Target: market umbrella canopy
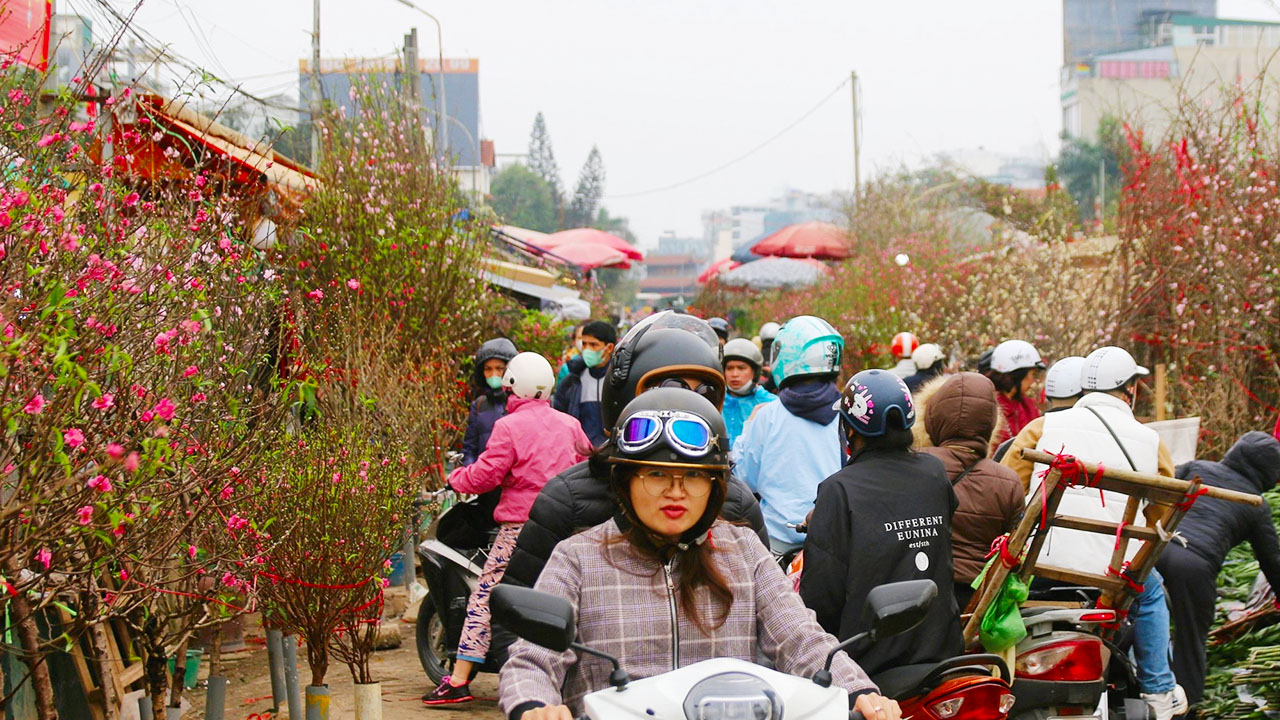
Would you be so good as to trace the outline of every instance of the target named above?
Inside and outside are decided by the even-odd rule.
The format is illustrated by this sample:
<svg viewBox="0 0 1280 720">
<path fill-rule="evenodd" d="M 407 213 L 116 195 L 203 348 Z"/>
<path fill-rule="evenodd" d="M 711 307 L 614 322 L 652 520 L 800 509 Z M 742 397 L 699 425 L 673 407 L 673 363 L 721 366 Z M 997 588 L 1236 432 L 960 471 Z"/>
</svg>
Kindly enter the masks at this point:
<svg viewBox="0 0 1280 720">
<path fill-rule="evenodd" d="M 705 284 L 720 274 L 726 271 L 731 270 L 742 264 L 731 258 L 725 258 L 712 264 L 699 275 L 695 281 L 699 284 Z"/>
<path fill-rule="evenodd" d="M 550 234 L 538 240 L 530 241 L 550 251 L 562 245 L 586 243 L 602 245 L 621 252 L 630 260 L 644 261 L 644 253 L 622 238 L 610 233 L 593 228 L 576 228 Z"/>
<path fill-rule="evenodd" d="M 767 257 L 722 273 L 718 277 L 718 282 L 723 285 L 733 287 L 744 287 L 761 290 L 789 287 L 802 287 L 816 284 L 830 269 L 816 260 Z"/>
<path fill-rule="evenodd" d="M 586 270 L 607 267 L 626 269 L 630 268 L 631 264 L 627 256 L 622 252 L 605 245 L 583 242 L 560 245 L 546 250 L 547 254 L 555 257 Z"/>
<path fill-rule="evenodd" d="M 759 255 L 798 258 L 844 259 L 850 256 L 848 239 L 844 232 L 834 224 L 814 221 L 787 226 L 756 243 L 751 248 L 751 252 Z"/>
</svg>

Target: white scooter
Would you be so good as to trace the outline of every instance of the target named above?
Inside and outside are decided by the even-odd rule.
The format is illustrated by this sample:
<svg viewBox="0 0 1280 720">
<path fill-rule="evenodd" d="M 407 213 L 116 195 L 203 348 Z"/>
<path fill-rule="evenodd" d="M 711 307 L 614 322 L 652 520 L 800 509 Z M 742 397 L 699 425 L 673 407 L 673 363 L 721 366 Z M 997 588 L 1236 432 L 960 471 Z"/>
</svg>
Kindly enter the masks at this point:
<svg viewBox="0 0 1280 720">
<path fill-rule="evenodd" d="M 560 653 L 569 648 L 611 661 L 610 688 L 594 692 L 584 697 L 585 717 L 591 720 L 785 720 L 860 720 L 861 714 L 849 712 L 848 693 L 831 685 L 830 666 L 836 652 L 864 639 L 873 641 L 910 630 L 923 620 L 938 591 L 930 579 L 888 584 L 874 588 L 867 597 L 872 630 L 849 638 L 828 654 L 825 667 L 806 680 L 741 660 L 724 658 L 707 660 L 651 677 L 632 682 L 615 657 L 575 642 L 576 629 L 572 607 L 565 599 L 526 588 L 504 585 L 495 588 L 490 600 L 494 619 L 521 638 Z"/>
</svg>

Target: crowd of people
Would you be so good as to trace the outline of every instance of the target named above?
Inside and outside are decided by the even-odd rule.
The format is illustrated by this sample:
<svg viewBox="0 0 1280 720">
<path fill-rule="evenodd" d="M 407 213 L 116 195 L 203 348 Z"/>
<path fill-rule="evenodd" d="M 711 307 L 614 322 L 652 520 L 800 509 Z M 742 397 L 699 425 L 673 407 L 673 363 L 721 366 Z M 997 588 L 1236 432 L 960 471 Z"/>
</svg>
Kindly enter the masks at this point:
<svg viewBox="0 0 1280 720">
<path fill-rule="evenodd" d="M 1259 493 L 1280 483 L 1280 439 L 1263 432 L 1248 433 L 1220 463 L 1196 461 L 1175 468 L 1161 436 L 1134 417 L 1135 395 L 1148 372 L 1124 348 L 1109 346 L 1047 364 L 1031 342 L 1008 338 L 967 364 L 906 331 L 891 339 L 892 367 L 864 370 L 839 383 L 845 342 L 830 322 L 809 315 L 764 324 L 755 337 L 736 337 L 729 321 L 668 311 L 646 317 L 622 335 L 607 321 L 579 324 L 557 371 L 543 358 L 500 338 L 483 343 L 474 357 L 472 404 L 459 466 L 447 482 L 463 494 L 503 488 L 494 516 L 501 529 L 473 595 L 452 674 L 423 699 L 429 706 L 470 701 L 469 673 L 489 649 L 488 595 L 498 581 L 529 586 L 564 597 L 574 606 L 580 641 L 615 655 L 634 676 L 643 677 L 711 657 L 766 658 L 785 673 L 812 674 L 835 644 L 869 628 L 863 606 L 872 587 L 897 580 L 932 579 L 940 592 L 923 624 L 895 638 L 841 652 L 831 672 L 869 720 L 897 720 L 898 704 L 881 696 L 869 676 L 900 665 L 941 661 L 962 651 L 960 619 L 996 540 L 1016 526 L 1046 470 L 1021 456 L 1024 448 L 1069 454 L 1098 464 Z M 1204 691 L 1206 635 L 1213 617 L 1216 577 L 1228 550 L 1248 540 L 1269 583 L 1280 583 L 1280 545 L 1268 511 L 1205 498 L 1191 507 L 1181 524 L 1183 544 L 1169 544 L 1130 610 L 1138 686 L 1157 720 L 1186 714 Z M 517 641 L 500 675 L 499 704 L 511 720 L 571 719 L 585 694 L 608 686 L 609 665 L 596 658 Z M 1044 544 L 1042 562 L 1085 573 L 1106 574 L 1115 541 L 1095 533 L 1055 527 Z M 1124 522 L 1124 497 L 1081 486 L 1064 491 L 1059 512 L 1113 523 Z M 803 550 L 803 570 L 794 583 L 777 561 Z M 1154 528 L 1170 508 L 1148 503 L 1144 521 Z"/>
</svg>

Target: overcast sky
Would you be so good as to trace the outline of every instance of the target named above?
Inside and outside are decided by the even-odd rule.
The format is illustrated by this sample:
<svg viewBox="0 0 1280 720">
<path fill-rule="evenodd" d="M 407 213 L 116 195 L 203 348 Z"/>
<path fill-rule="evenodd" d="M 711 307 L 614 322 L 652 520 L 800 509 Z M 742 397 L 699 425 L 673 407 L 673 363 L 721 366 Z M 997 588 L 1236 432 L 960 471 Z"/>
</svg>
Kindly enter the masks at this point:
<svg viewBox="0 0 1280 720">
<path fill-rule="evenodd" d="M 821 193 L 853 187 L 851 105 L 848 85 L 819 105 L 854 69 L 860 78 L 863 127 L 863 175 L 944 152 L 982 147 L 997 152 L 1043 155 L 1056 153 L 1060 128 L 1058 79 L 1061 60 L 1061 3 L 1056 0 L 541 0 L 417 1 L 441 20 L 445 57 L 479 57 L 482 135 L 495 141 L 498 153 L 525 152 L 534 115 L 544 112 L 565 183 L 570 189 L 592 144 L 599 146 L 608 173 L 605 203 L 613 214 L 627 216 L 642 244 L 651 245 L 664 230 L 701 236 L 701 211 L 764 201 L 788 187 Z M 311 0 L 144 0 L 137 22 L 180 53 L 263 93 L 297 90 L 297 59 L 310 56 Z M 409 27 L 419 27 L 423 56 L 436 55 L 435 30 L 429 20 L 392 0 L 322 0 L 322 54 L 326 57 L 382 56 L 396 51 Z M 1219 0 L 1220 16 L 1280 20 L 1272 0 Z M 647 192 L 701 175 L 755 148 L 816 106 L 812 115 L 772 143 L 729 168 L 672 190 Z M 91 5 L 85 0 L 56 0 L 59 13 Z M 109 0 L 124 10 L 135 4 L 127 0 Z"/>
</svg>

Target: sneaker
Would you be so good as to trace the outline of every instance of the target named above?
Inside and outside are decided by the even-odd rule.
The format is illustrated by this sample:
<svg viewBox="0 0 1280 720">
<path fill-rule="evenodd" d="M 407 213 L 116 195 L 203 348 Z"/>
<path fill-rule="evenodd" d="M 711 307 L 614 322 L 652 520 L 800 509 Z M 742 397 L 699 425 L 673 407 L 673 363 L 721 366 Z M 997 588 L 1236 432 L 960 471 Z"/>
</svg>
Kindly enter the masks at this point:
<svg viewBox="0 0 1280 720">
<path fill-rule="evenodd" d="M 1189 705 L 1184 689 L 1178 684 L 1173 690 L 1162 693 L 1142 693 L 1140 698 L 1149 704 L 1157 720 L 1171 720 L 1173 717 L 1187 713 Z"/>
<path fill-rule="evenodd" d="M 422 700 L 425 705 L 431 706 L 466 703 L 474 699 L 469 689 L 469 682 L 455 687 L 452 683 L 450 677 L 446 676 L 437 688 L 423 696 Z"/>
</svg>

